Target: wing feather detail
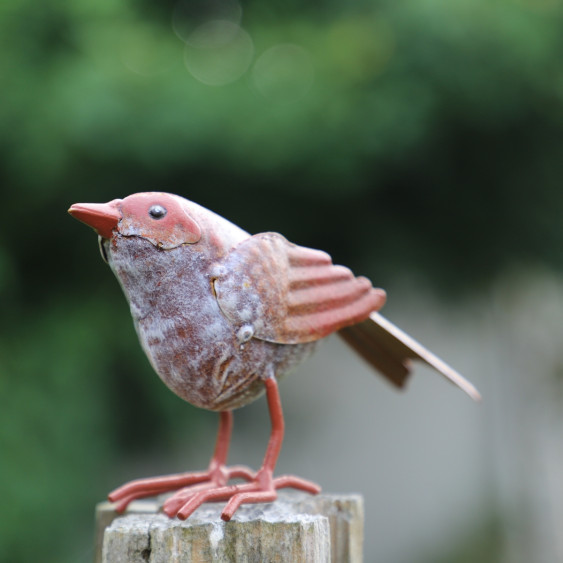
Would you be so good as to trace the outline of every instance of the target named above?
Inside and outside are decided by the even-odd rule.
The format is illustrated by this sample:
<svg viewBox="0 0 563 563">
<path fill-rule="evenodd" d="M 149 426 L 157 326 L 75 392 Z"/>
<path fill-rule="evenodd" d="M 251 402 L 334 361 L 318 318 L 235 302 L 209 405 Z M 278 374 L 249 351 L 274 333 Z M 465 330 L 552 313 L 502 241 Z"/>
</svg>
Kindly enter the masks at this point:
<svg viewBox="0 0 563 563">
<path fill-rule="evenodd" d="M 323 251 L 300 246 L 290 243 L 281 235 L 278 235 L 290 245 L 286 248 L 287 257 L 290 267 L 323 266 L 323 265 L 332 266 L 332 260 L 329 254 Z M 268 233 L 272 235 L 276 233 Z"/>
<path fill-rule="evenodd" d="M 350 275 L 350 270 L 343 266 L 337 266 L 330 264 L 328 265 L 311 266 L 291 267 L 289 274 L 289 282 L 291 291 L 314 285 L 320 286 L 324 284 L 335 283 L 349 279 Z"/>
<path fill-rule="evenodd" d="M 383 305 L 385 298 L 384 290 L 374 289 L 369 281 L 362 277 L 356 278 L 348 268 L 332 265 L 330 256 L 324 252 L 294 245 L 277 233 L 263 233 L 246 239 L 234 249 L 217 268 L 217 274 L 214 278 L 214 289 L 219 306 L 225 315 L 235 326 L 250 325 L 256 338 L 279 343 L 298 343 L 315 341 L 348 325 L 362 321 Z"/>
<path fill-rule="evenodd" d="M 322 286 L 313 283 L 296 290 L 290 290 L 288 293 L 288 300 L 287 309 L 288 315 L 299 315 L 308 314 L 311 312 L 318 312 L 345 307 L 358 301 L 371 292 L 372 288 L 371 282 L 365 278 L 355 278 L 352 277 L 344 280 L 334 280 L 330 283 Z"/>
</svg>

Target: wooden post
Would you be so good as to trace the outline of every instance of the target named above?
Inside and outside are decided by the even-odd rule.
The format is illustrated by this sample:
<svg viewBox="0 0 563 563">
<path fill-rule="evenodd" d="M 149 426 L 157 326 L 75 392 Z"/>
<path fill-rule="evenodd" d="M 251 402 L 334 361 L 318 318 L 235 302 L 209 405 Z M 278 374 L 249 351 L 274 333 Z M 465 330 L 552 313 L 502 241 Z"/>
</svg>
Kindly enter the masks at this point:
<svg viewBox="0 0 563 563">
<path fill-rule="evenodd" d="M 242 562 L 287 563 L 361 563 L 363 546 L 363 501 L 361 495 L 333 495 L 323 494 L 312 496 L 300 493 L 280 492 L 278 500 L 273 503 L 242 506 L 230 522 L 222 522 L 220 515 L 224 503 L 209 503 L 202 506 L 186 521 L 171 519 L 158 511 L 160 504 L 156 501 L 137 501 L 132 503 L 124 515 L 116 514 L 111 503 L 100 503 L 96 509 L 96 563 L 157 563 L 212 562 L 229 563 Z"/>
</svg>

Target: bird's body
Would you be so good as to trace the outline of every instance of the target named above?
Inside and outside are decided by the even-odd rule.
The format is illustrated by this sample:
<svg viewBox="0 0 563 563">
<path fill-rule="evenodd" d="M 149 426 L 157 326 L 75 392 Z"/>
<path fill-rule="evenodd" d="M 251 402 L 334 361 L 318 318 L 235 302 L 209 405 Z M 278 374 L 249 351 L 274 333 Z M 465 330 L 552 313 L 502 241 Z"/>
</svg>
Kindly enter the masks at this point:
<svg viewBox="0 0 563 563">
<path fill-rule="evenodd" d="M 313 492 L 320 490 L 315 484 L 291 476 L 272 478 L 283 437 L 283 419 L 276 381 L 310 354 L 318 340 L 336 331 L 358 352 L 391 381 L 401 387 L 410 371 L 410 359 L 422 359 L 475 398 L 479 395 L 470 383 L 377 313 L 387 299 L 384 290 L 373 288 L 368 279 L 354 276 L 346 267 L 333 265 L 328 254 L 292 244 L 276 232 L 251 235 L 216 214 L 179 196 L 151 191 L 103 204 L 77 204 L 70 207 L 71 214 L 96 229 L 100 236 L 102 254 L 117 277 L 128 300 L 140 342 L 156 372 L 172 391 L 195 406 L 221 412 L 221 423 L 216 450 L 207 472 L 135 481 L 113 492 L 110 499 L 119 501 L 118 508 L 122 511 L 132 499 L 173 490 L 179 491 L 163 505 L 167 514 L 187 517 L 205 500 L 230 499 L 222 517 L 229 519 L 241 503 L 274 500 L 277 488 L 290 486 Z M 272 433 L 262 468 L 256 474 L 245 468 L 227 468 L 225 464 L 232 423 L 231 410 L 251 402 L 266 389 L 272 422 Z M 242 477 L 250 482 L 240 485 L 227 485 L 230 477 Z"/>
<path fill-rule="evenodd" d="M 188 247 L 182 246 L 166 251 L 156 251 L 153 245 L 142 238 L 130 237 L 105 242 L 108 263 L 121 284 L 130 304 L 132 316 L 141 344 L 155 370 L 167 386 L 183 399 L 196 406 L 217 411 L 230 410 L 247 404 L 264 391 L 263 379 L 273 374 L 279 378 L 305 358 L 312 350 L 314 343 L 280 344 L 254 338 L 245 341 L 237 334 L 240 330 L 221 312 L 213 290 L 210 271 L 217 265 L 217 257 L 212 260 Z"/>
</svg>

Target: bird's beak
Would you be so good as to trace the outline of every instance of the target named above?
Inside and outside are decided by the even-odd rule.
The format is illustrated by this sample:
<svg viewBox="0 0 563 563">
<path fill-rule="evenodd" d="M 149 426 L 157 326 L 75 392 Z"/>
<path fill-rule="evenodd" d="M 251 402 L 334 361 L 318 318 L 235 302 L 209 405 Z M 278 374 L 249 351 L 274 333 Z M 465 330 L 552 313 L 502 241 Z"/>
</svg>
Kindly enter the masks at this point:
<svg viewBox="0 0 563 563">
<path fill-rule="evenodd" d="M 110 239 L 113 231 L 121 218 L 121 214 L 119 208 L 119 204 L 122 200 L 114 200 L 108 203 L 102 204 L 79 203 L 72 205 L 68 211 L 72 216 L 91 227 L 103 238 Z"/>
</svg>

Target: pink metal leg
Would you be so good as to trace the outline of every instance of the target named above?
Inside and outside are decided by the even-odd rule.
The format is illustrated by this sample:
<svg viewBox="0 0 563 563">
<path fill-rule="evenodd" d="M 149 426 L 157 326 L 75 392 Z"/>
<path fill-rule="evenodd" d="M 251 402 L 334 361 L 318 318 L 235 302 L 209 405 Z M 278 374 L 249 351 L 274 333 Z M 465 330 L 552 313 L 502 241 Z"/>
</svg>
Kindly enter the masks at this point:
<svg viewBox="0 0 563 563">
<path fill-rule="evenodd" d="M 270 413 L 272 429 L 262 466 L 251 482 L 235 485 L 216 487 L 207 487 L 194 493 L 193 488 L 180 491 L 165 503 L 164 510 L 170 517 L 176 515 L 181 519 L 186 519 L 204 502 L 210 501 L 229 500 L 222 514 L 222 519 L 228 521 L 243 503 L 257 503 L 274 501 L 277 497 L 276 490 L 280 488 L 291 487 L 315 494 L 320 492 L 320 487 L 316 484 L 291 475 L 281 476 L 273 479 L 273 474 L 283 441 L 284 433 L 284 420 L 278 388 L 276 380 L 272 377 L 265 381 L 267 400 Z"/>
</svg>

